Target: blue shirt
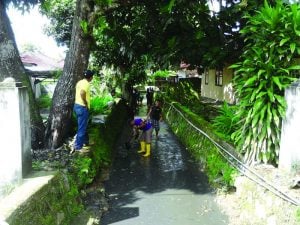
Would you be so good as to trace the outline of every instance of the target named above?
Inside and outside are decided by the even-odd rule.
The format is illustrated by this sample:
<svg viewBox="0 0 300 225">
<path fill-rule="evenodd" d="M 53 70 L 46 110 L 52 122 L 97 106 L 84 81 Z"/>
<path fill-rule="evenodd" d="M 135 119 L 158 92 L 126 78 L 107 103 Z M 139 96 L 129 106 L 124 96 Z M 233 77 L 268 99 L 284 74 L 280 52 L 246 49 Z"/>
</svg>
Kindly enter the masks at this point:
<svg viewBox="0 0 300 225">
<path fill-rule="evenodd" d="M 147 120 L 145 125 L 146 126 L 144 126 L 138 129 L 145 131 L 150 130 L 148 129 L 152 128 L 152 124 L 148 121 Z M 136 118 L 138 119 L 134 119 L 134 124 L 135 126 L 139 126 L 143 124 L 145 122 L 140 118 Z"/>
</svg>

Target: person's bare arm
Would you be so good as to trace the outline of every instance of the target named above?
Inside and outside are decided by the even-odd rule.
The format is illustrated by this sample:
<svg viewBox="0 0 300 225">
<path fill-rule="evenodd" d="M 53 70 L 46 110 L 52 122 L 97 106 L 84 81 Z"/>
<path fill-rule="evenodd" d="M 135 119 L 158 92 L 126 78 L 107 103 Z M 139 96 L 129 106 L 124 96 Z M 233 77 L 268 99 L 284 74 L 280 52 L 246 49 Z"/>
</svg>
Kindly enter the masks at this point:
<svg viewBox="0 0 300 225">
<path fill-rule="evenodd" d="M 81 90 L 80 93 L 80 95 L 86 107 L 88 108 L 88 106 L 86 98 L 86 92 L 83 90 Z"/>
<path fill-rule="evenodd" d="M 152 111 L 152 107 L 151 107 L 148 113 L 146 118 L 147 120 L 151 118 L 150 117 Z"/>
</svg>

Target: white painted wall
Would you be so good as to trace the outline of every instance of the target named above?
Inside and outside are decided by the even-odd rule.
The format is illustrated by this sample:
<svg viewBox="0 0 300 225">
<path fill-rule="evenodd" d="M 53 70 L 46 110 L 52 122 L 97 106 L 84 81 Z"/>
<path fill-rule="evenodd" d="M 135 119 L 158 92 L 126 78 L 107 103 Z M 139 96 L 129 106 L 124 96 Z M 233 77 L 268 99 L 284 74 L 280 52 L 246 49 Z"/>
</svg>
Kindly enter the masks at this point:
<svg viewBox="0 0 300 225">
<path fill-rule="evenodd" d="M 30 125 L 29 102 L 27 93 L 25 87 L 16 87 L 16 82 L 4 82 L 0 82 L 0 155 L 0 197 L 2 196 L 15 186 L 19 184 L 22 180 L 23 175 L 29 172 L 31 168 L 31 136 Z"/>
<path fill-rule="evenodd" d="M 299 128 L 300 124 L 300 80 L 296 81 L 298 82 L 293 83 L 290 87 L 285 90 L 285 97 L 287 104 L 287 109 L 285 118 L 283 119 L 281 137 L 279 159 L 279 168 L 290 172 L 295 171 L 300 172 L 300 132 Z"/>
</svg>

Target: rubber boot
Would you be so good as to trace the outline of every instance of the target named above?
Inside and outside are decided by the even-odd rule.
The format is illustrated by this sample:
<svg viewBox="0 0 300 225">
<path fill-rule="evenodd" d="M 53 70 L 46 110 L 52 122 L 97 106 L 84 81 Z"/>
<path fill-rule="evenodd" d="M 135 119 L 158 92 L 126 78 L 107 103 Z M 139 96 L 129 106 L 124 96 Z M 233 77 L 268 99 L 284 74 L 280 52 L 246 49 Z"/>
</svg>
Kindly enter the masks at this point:
<svg viewBox="0 0 300 225">
<path fill-rule="evenodd" d="M 146 144 L 146 153 L 142 156 L 146 157 L 150 156 L 151 148 L 151 144 Z"/>
<path fill-rule="evenodd" d="M 145 152 L 146 142 L 145 141 L 141 141 L 140 144 L 141 149 L 137 152 L 139 153 L 144 153 Z"/>
</svg>

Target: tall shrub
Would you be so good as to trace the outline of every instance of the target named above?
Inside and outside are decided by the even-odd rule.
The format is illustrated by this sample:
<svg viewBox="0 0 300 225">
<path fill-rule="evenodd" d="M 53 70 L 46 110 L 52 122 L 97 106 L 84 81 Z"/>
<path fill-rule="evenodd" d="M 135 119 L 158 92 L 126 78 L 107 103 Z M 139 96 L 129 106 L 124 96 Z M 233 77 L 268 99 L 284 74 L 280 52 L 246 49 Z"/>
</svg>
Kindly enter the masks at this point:
<svg viewBox="0 0 300 225">
<path fill-rule="evenodd" d="M 232 66 L 235 70 L 234 84 L 237 96 L 239 109 L 237 113 L 239 120 L 238 129 L 232 136 L 237 146 L 245 155 L 246 162 L 250 164 L 256 161 L 268 163 L 273 162 L 277 162 L 278 158 L 280 134 L 281 130 L 281 120 L 285 113 L 286 107 L 286 103 L 284 99 L 284 89 L 296 78 L 296 73 L 292 73 L 293 70 L 300 69 L 295 63 L 295 59 L 300 57 L 300 5 L 296 4 L 291 5 L 283 4 L 279 0 L 273 8 L 265 1 L 264 5 L 256 15 L 246 17 L 248 20 L 247 26 L 241 31 L 245 38 L 246 46 L 239 62 Z"/>
</svg>

